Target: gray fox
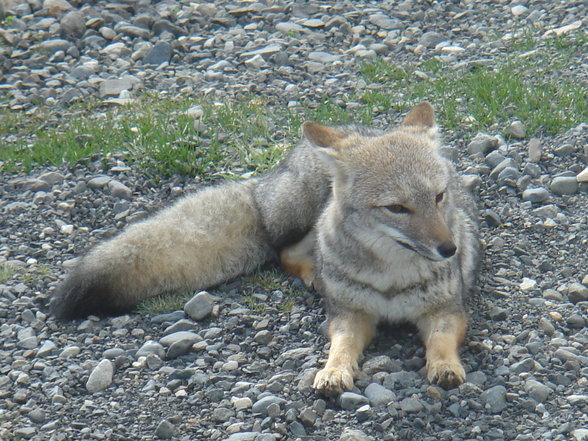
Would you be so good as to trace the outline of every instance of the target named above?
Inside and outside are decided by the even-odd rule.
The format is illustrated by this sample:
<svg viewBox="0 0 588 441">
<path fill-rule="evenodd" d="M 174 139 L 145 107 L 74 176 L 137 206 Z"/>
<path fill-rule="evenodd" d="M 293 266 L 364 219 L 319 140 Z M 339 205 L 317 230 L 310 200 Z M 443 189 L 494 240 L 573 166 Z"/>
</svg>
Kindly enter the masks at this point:
<svg viewBox="0 0 588 441">
<path fill-rule="evenodd" d="M 79 260 L 52 297 L 51 309 L 58 318 L 70 319 L 95 314 L 102 315 L 126 313 L 142 299 L 169 291 L 205 289 L 251 271 L 278 256 L 284 269 L 313 286 L 325 297 L 330 345 L 327 364 L 316 376 L 313 387 L 325 395 L 336 395 L 353 387 L 353 380 L 358 371 L 358 360 L 380 321 L 414 323 L 418 328 L 425 345 L 429 381 L 449 388 L 461 384 L 466 376 L 457 352 L 465 334 L 467 319 L 462 299 L 474 283 L 479 252 L 479 238 L 476 207 L 452 165 L 438 154 L 438 135 L 432 106 L 425 102 L 414 107 L 399 126 L 387 132 L 354 125 L 328 127 L 309 122 L 302 124 L 303 139 L 276 168 L 264 175 L 239 182 L 225 182 L 188 195 L 152 217 L 128 227 L 117 236 L 97 246 Z"/>
</svg>

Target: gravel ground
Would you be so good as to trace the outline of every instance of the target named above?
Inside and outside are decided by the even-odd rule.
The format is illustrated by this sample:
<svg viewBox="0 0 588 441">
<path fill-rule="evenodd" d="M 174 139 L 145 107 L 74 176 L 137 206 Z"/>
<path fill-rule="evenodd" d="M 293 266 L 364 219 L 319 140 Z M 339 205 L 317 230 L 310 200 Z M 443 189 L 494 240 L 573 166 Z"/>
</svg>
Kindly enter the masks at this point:
<svg viewBox="0 0 588 441">
<path fill-rule="evenodd" d="M 588 440 L 588 201 L 588 124 L 581 124 L 564 133 L 535 139 L 484 135 L 462 139 L 446 134 L 447 150 L 476 185 L 480 203 L 485 254 L 478 290 L 470 296 L 471 328 L 462 353 L 468 382 L 449 392 L 428 384 L 423 374 L 424 352 L 413 329 L 385 328 L 365 354 L 362 376 L 354 391 L 334 400 L 323 400 L 310 389 L 311 379 L 326 357 L 326 339 L 322 334 L 324 315 L 320 299 L 310 291 L 291 300 L 287 293 L 300 288 L 300 282 L 287 278 L 279 289 L 256 291 L 257 306 L 242 299 L 243 281 L 237 280 L 195 297 L 188 309 L 158 316 L 134 314 L 109 319 L 59 323 L 47 315 L 46 301 L 76 254 L 197 186 L 192 178 L 175 177 L 157 185 L 114 157 L 81 165 L 37 169 L 28 174 L 0 174 L 0 269 L 0 310 L 0 438 L 46 440 L 397 440 Z M 56 108 L 93 97 L 120 103 L 147 90 L 197 96 L 207 94 L 224 99 L 258 92 L 285 106 L 302 92 L 309 101 L 328 95 L 341 98 L 363 86 L 357 77 L 358 59 L 380 56 L 407 61 L 438 55 L 456 63 L 494 57 L 501 47 L 489 36 L 527 27 L 539 35 L 561 26 L 586 27 L 586 8 L 581 1 L 459 2 L 316 2 L 316 6 L 301 2 L 125 2 L 42 0 L 0 1 L 0 13 L 12 11 L 11 26 L 0 31 L 9 46 L 0 46 L 0 89 L 10 96 L 4 107 L 32 113 L 40 102 Z M 586 82 L 586 72 L 579 71 L 576 80 Z"/>
</svg>

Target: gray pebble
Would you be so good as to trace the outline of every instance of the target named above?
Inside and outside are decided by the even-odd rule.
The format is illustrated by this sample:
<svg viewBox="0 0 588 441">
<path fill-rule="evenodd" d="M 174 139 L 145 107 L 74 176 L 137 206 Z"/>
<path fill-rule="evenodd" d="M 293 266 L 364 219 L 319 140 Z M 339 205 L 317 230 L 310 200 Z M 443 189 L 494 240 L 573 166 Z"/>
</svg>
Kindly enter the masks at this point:
<svg viewBox="0 0 588 441">
<path fill-rule="evenodd" d="M 286 400 L 280 397 L 273 395 L 269 395 L 260 399 L 253 404 L 252 409 L 253 414 L 260 414 L 264 416 L 268 416 L 268 408 L 271 404 L 275 404 L 280 405 L 286 403 Z"/>
<path fill-rule="evenodd" d="M 169 62 L 172 56 L 172 46 L 168 42 L 160 41 L 155 44 L 153 48 L 148 52 L 143 61 L 146 64 L 159 65 L 165 62 Z"/>
<path fill-rule="evenodd" d="M 242 432 L 238 433 L 235 433 L 230 435 L 225 441 L 255 441 L 257 437 L 259 434 L 259 432 Z"/>
<path fill-rule="evenodd" d="M 163 336 L 159 341 L 160 344 L 166 347 L 170 346 L 178 342 L 188 342 L 191 344 L 201 341 L 202 337 L 198 334 L 194 332 L 190 331 L 179 331 L 174 333 Z"/>
<path fill-rule="evenodd" d="M 399 403 L 401 409 L 406 412 L 411 413 L 419 412 L 425 409 L 422 403 L 417 398 L 409 397 L 404 399 Z"/>
<path fill-rule="evenodd" d="M 369 436 L 362 431 L 357 429 L 346 428 L 340 436 L 339 441 L 373 441 L 373 438 Z"/>
<path fill-rule="evenodd" d="M 499 413 L 503 411 L 507 406 L 506 397 L 506 388 L 501 385 L 497 385 L 483 392 L 480 396 L 481 400 L 483 401 L 492 413 Z"/>
<path fill-rule="evenodd" d="M 528 154 L 528 160 L 531 162 L 536 163 L 540 162 L 542 155 L 542 146 L 540 140 L 537 138 L 530 138 L 527 148 Z"/>
<path fill-rule="evenodd" d="M 548 201 L 550 197 L 550 193 L 545 188 L 540 187 L 536 188 L 529 188 L 524 191 L 521 198 L 525 201 L 529 201 L 535 203 L 539 203 L 543 202 Z"/>
<path fill-rule="evenodd" d="M 513 121 L 506 130 L 507 135 L 517 139 L 521 139 L 525 138 L 526 134 L 526 131 L 524 126 L 522 122 L 520 121 Z"/>
<path fill-rule="evenodd" d="M 525 382 L 525 389 L 530 397 L 537 401 L 537 402 L 542 403 L 546 401 L 550 393 L 551 393 L 551 389 L 547 386 L 533 379 L 530 379 Z"/>
<path fill-rule="evenodd" d="M 167 420 L 162 420 L 158 425 L 155 432 L 155 436 L 160 439 L 171 439 L 175 433 L 175 429 L 174 425 Z"/>
<path fill-rule="evenodd" d="M 371 405 L 375 407 L 388 404 L 390 402 L 396 399 L 394 392 L 377 383 L 372 383 L 367 386 L 364 392 L 369 401 Z"/>
<path fill-rule="evenodd" d="M 120 182 L 113 179 L 108 182 L 109 193 L 113 196 L 118 198 L 131 199 L 132 195 L 132 190 L 125 185 Z"/>
<path fill-rule="evenodd" d="M 569 301 L 575 304 L 581 302 L 588 301 L 588 288 L 582 284 L 578 283 L 571 283 L 568 288 L 568 295 Z"/>
<path fill-rule="evenodd" d="M 107 359 L 102 359 L 98 364 L 92 371 L 86 384 L 86 389 L 92 394 L 102 390 L 106 388 L 111 384 L 114 372 L 114 368 L 112 362 Z"/>
<path fill-rule="evenodd" d="M 151 340 L 145 342 L 137 352 L 136 351 L 135 357 L 138 358 L 142 356 L 147 356 L 150 354 L 154 354 L 161 358 L 165 358 L 165 349 L 163 345 L 159 343 Z"/>
<path fill-rule="evenodd" d="M 481 153 L 485 155 L 498 147 L 498 138 L 482 133 L 478 133 L 471 142 L 467 146 L 468 153 L 471 155 Z"/>
<path fill-rule="evenodd" d="M 558 195 L 566 195 L 573 194 L 577 193 L 579 186 L 578 182 L 575 177 L 571 176 L 562 176 L 554 178 L 550 186 L 552 192 Z"/>
<path fill-rule="evenodd" d="M 187 302 L 184 308 L 185 314 L 194 320 L 198 321 L 202 320 L 211 314 L 214 306 L 214 302 L 212 298 L 207 291 L 201 291 L 195 295 L 192 299 Z"/>
<path fill-rule="evenodd" d="M 339 398 L 339 402 L 342 409 L 349 410 L 353 410 L 357 409 L 362 406 L 369 403 L 368 397 L 351 392 L 343 392 Z"/>
</svg>

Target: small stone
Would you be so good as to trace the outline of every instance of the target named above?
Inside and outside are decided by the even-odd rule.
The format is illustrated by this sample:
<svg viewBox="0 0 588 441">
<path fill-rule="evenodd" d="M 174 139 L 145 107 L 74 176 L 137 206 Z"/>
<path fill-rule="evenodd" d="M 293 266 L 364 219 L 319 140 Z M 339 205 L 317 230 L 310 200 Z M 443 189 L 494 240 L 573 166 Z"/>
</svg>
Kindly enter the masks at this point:
<svg viewBox="0 0 588 441">
<path fill-rule="evenodd" d="M 110 194 L 114 197 L 126 199 L 132 199 L 132 190 L 122 183 L 113 179 L 108 182 L 108 187 Z"/>
<path fill-rule="evenodd" d="M 214 302 L 212 298 L 209 293 L 205 291 L 201 291 L 194 296 L 191 300 L 187 302 L 184 308 L 184 313 L 188 316 L 194 320 L 199 321 L 203 320 L 211 314 L 214 306 Z"/>
<path fill-rule="evenodd" d="M 586 323 L 586 321 L 582 315 L 578 314 L 572 314 L 567 318 L 566 322 L 570 328 L 575 329 L 581 329 L 585 327 Z"/>
<path fill-rule="evenodd" d="M 576 176 L 576 180 L 581 183 L 588 183 L 588 167 L 586 168 Z"/>
<path fill-rule="evenodd" d="M 549 200 L 550 196 L 549 192 L 545 188 L 539 187 L 537 188 L 529 188 L 523 191 L 522 198 L 524 201 L 529 201 L 535 203 L 539 203 L 544 202 Z"/>
<path fill-rule="evenodd" d="M 467 145 L 468 153 L 471 155 L 478 153 L 481 153 L 485 155 L 498 147 L 498 138 L 482 133 L 478 133 L 471 142 Z"/>
<path fill-rule="evenodd" d="M 127 90 L 131 90 L 133 86 L 133 81 L 128 77 L 124 77 L 119 79 L 111 79 L 105 80 L 100 84 L 99 93 L 100 97 L 102 98 L 110 96 L 119 96 L 121 92 Z"/>
<path fill-rule="evenodd" d="M 287 401 L 280 397 L 273 395 L 269 395 L 260 399 L 253 404 L 252 409 L 253 414 L 260 414 L 266 416 L 268 415 L 268 407 L 272 404 L 276 404 L 280 405 L 285 403 Z"/>
<path fill-rule="evenodd" d="M 528 278 L 523 278 L 522 282 L 520 283 L 519 288 L 524 291 L 526 291 L 531 290 L 536 288 L 537 284 L 536 280 L 535 280 Z"/>
<path fill-rule="evenodd" d="M 44 357 L 48 355 L 50 355 L 56 352 L 57 348 L 57 347 L 53 341 L 47 340 L 42 345 L 38 350 L 37 353 L 37 357 Z"/>
<path fill-rule="evenodd" d="M 571 283 L 568 288 L 568 297 L 569 301 L 575 304 L 581 302 L 588 301 L 588 288 L 582 284 L 578 283 Z"/>
<path fill-rule="evenodd" d="M 63 183 L 65 178 L 62 174 L 54 172 L 48 172 L 41 175 L 40 175 L 38 179 L 47 183 L 51 185 L 61 184 Z"/>
<path fill-rule="evenodd" d="M 373 441 L 373 438 L 367 435 L 363 432 L 361 430 L 346 428 L 341 435 L 338 441 Z"/>
<path fill-rule="evenodd" d="M 504 308 L 502 308 L 498 306 L 494 306 L 491 310 L 489 314 L 491 319 L 495 321 L 501 321 L 505 320 L 508 316 L 508 310 Z"/>
<path fill-rule="evenodd" d="M 37 431 L 38 430 L 34 427 L 22 427 L 20 428 L 16 428 L 14 431 L 15 436 L 16 434 L 16 439 L 29 439 L 33 437 Z"/>
<path fill-rule="evenodd" d="M 159 358 L 163 359 L 165 356 L 165 349 L 160 343 L 150 340 L 145 342 L 137 352 L 136 351 L 135 357 L 138 358 L 142 356 L 147 356 L 150 354 L 156 354 Z"/>
<path fill-rule="evenodd" d="M 107 359 L 102 359 L 98 364 L 92 371 L 86 384 L 86 389 L 92 394 L 102 390 L 108 387 L 112 382 L 114 372 L 114 368 L 112 362 Z"/>
<path fill-rule="evenodd" d="M 418 43 L 423 46 L 427 48 L 431 48 L 436 46 L 444 40 L 443 35 L 439 33 L 434 31 L 426 32 L 420 38 Z"/>
<path fill-rule="evenodd" d="M 314 426 L 317 416 L 316 412 L 310 408 L 304 408 L 300 413 L 298 417 L 303 424 L 308 427 L 310 427 Z"/>
<path fill-rule="evenodd" d="M 28 415 L 30 420 L 34 423 L 39 424 L 43 424 L 46 420 L 46 415 L 45 413 L 42 409 L 38 408 L 34 408 L 36 409 L 31 410 Z"/>
<path fill-rule="evenodd" d="M 154 46 L 147 54 L 143 60 L 144 64 L 153 65 L 159 65 L 165 62 L 169 62 L 171 59 L 173 51 L 172 46 L 168 42 L 162 41 L 158 41 Z"/>
<path fill-rule="evenodd" d="M 553 179 L 550 188 L 552 192 L 558 195 L 566 195 L 573 194 L 577 193 L 579 186 L 576 177 L 572 176 L 561 176 Z"/>
<path fill-rule="evenodd" d="M 349 410 L 355 410 L 364 405 L 370 403 L 367 397 L 351 392 L 343 392 L 339 398 L 340 405 L 342 409 Z"/>
<path fill-rule="evenodd" d="M 310 60 L 322 63 L 329 64 L 337 61 L 341 58 L 339 56 L 330 54 L 330 53 L 319 51 L 315 51 L 309 53 L 308 57 Z"/>
<path fill-rule="evenodd" d="M 255 441 L 257 437 L 259 434 L 259 432 L 241 432 L 237 433 L 234 433 L 229 436 L 225 441 Z"/>
<path fill-rule="evenodd" d="M 522 122 L 520 121 L 513 121 L 506 130 L 506 134 L 517 139 L 521 139 L 525 138 L 526 134 L 526 131 L 524 126 Z"/>
<path fill-rule="evenodd" d="M 59 51 L 66 52 L 73 45 L 70 41 L 62 39 L 51 39 L 43 41 L 39 44 L 39 48 L 43 51 L 51 53 L 55 53 Z"/>
<path fill-rule="evenodd" d="M 268 65 L 264 58 L 260 55 L 256 55 L 251 58 L 246 60 L 245 60 L 244 64 L 249 67 L 252 68 L 260 69 Z"/>
<path fill-rule="evenodd" d="M 382 14 L 373 14 L 368 17 L 369 22 L 379 27 L 386 30 L 396 29 L 400 29 L 403 25 L 402 21 L 398 19 L 392 18 L 386 15 Z"/>
<path fill-rule="evenodd" d="M 281 51 L 282 50 L 282 46 L 278 44 L 272 44 L 265 47 L 251 51 L 246 52 L 239 55 L 243 58 L 247 58 L 254 57 L 257 55 L 263 56 L 267 56 Z"/>
<path fill-rule="evenodd" d="M 251 408 L 253 403 L 251 399 L 247 397 L 243 397 L 245 398 L 234 398 L 231 400 L 234 407 L 236 411 L 238 411 L 247 409 Z"/>
<path fill-rule="evenodd" d="M 371 358 L 365 361 L 362 367 L 362 371 L 366 374 L 370 376 L 378 372 L 397 372 L 401 370 L 401 365 L 398 361 L 392 360 L 389 356 L 383 355 L 379 355 Z"/>
<path fill-rule="evenodd" d="M 528 379 L 525 384 L 525 389 L 530 397 L 536 400 L 537 402 L 542 403 L 546 401 L 548 397 L 552 390 L 547 386 L 533 379 Z"/>
<path fill-rule="evenodd" d="M 215 421 L 223 423 L 228 421 L 231 417 L 235 416 L 235 411 L 232 409 L 227 408 L 223 407 L 217 407 L 217 408 L 213 410 L 212 417 Z"/>
<path fill-rule="evenodd" d="M 254 341 L 262 345 L 268 345 L 273 339 L 273 335 L 270 331 L 266 330 L 260 330 L 254 337 Z"/>
<path fill-rule="evenodd" d="M 511 8 L 511 13 L 516 17 L 520 16 L 527 13 L 528 12 L 528 8 L 522 5 L 517 5 Z"/>
<path fill-rule="evenodd" d="M 484 402 L 491 412 L 496 414 L 501 412 L 507 407 L 506 398 L 506 388 L 501 385 L 497 385 L 483 392 L 480 396 L 481 400 Z"/>
<path fill-rule="evenodd" d="M 194 119 L 200 119 L 203 117 L 204 113 L 202 106 L 198 105 L 197 105 L 190 107 L 186 112 L 186 116 L 187 116 Z"/>
<path fill-rule="evenodd" d="M 528 149 L 528 160 L 531 162 L 536 163 L 540 162 L 542 155 L 542 146 L 540 140 L 537 138 L 531 138 L 529 141 L 527 149 Z"/>
<path fill-rule="evenodd" d="M 555 328 L 551 322 L 551 321 L 544 317 L 542 317 L 539 321 L 539 329 L 543 331 L 545 334 L 550 336 L 554 334 L 555 332 Z"/>
<path fill-rule="evenodd" d="M 291 22 L 281 22 L 276 24 L 276 30 L 281 32 L 285 34 L 296 33 L 302 32 L 304 29 L 303 27 L 295 23 Z"/>
<path fill-rule="evenodd" d="M 416 398 L 410 397 L 402 400 L 399 404 L 401 409 L 406 412 L 410 413 L 419 412 L 425 409 L 422 403 Z"/>
<path fill-rule="evenodd" d="M 74 10 L 64 15 L 60 22 L 61 32 L 62 37 L 72 40 L 76 39 L 82 36 L 86 30 L 86 27 L 84 17 L 80 11 Z"/>
<path fill-rule="evenodd" d="M 158 425 L 155 432 L 155 436 L 160 439 L 170 439 L 174 436 L 175 429 L 174 425 L 167 420 L 162 420 Z"/>
<path fill-rule="evenodd" d="M 394 392 L 377 383 L 372 383 L 368 385 L 364 392 L 369 401 L 372 406 L 376 407 L 387 404 L 396 399 Z"/>
<path fill-rule="evenodd" d="M 167 347 L 172 345 L 178 342 L 183 341 L 189 342 L 191 344 L 201 341 L 202 337 L 198 334 L 194 332 L 188 331 L 179 331 L 174 333 L 163 336 L 159 341 L 160 344 Z"/>
<path fill-rule="evenodd" d="M 73 9 L 72 5 L 68 1 L 64 0 L 44 0 L 43 4 L 43 8 L 46 14 L 50 16 L 57 16 L 70 10 Z"/>
<path fill-rule="evenodd" d="M 511 367 L 511 371 L 518 374 L 521 373 L 529 372 L 533 370 L 535 365 L 534 361 L 530 358 L 527 358 L 512 364 Z"/>
</svg>

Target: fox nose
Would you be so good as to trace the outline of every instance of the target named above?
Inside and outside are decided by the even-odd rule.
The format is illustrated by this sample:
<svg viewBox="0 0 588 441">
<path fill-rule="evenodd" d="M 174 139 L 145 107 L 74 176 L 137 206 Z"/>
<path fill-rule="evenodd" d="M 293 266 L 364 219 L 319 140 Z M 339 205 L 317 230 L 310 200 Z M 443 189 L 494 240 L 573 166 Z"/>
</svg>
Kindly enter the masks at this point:
<svg viewBox="0 0 588 441">
<path fill-rule="evenodd" d="M 456 245 L 451 241 L 447 241 L 440 244 L 437 248 L 437 250 L 440 255 L 445 258 L 448 258 L 454 255 L 457 249 Z"/>
</svg>

